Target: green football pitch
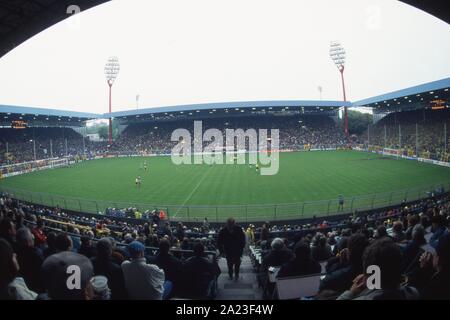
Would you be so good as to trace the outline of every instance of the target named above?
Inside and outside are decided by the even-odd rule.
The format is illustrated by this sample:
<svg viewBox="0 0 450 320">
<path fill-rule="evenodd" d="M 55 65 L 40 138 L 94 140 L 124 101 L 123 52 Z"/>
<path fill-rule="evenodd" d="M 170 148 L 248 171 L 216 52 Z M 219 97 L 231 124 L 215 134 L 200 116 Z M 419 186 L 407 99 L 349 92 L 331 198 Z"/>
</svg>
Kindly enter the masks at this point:
<svg viewBox="0 0 450 320">
<path fill-rule="evenodd" d="M 255 220 L 294 218 L 334 214 L 338 209 L 338 196 L 342 194 L 345 200 L 344 213 L 384 206 L 423 197 L 437 185 L 448 187 L 450 180 L 450 169 L 434 165 L 353 151 L 317 151 L 307 152 L 280 153 L 279 170 L 275 175 L 260 175 L 254 167 L 247 164 L 215 165 L 199 164 L 185 165 L 174 165 L 169 157 L 140 157 L 112 158 L 83 162 L 64 168 L 45 170 L 8 178 L 0 180 L 0 188 L 14 194 L 23 200 L 80 211 L 103 212 L 106 207 L 137 207 L 141 211 L 155 208 L 166 209 L 170 218 L 193 221 L 208 217 L 222 222 L 225 217 L 232 216 L 250 221 Z M 142 183 L 140 188 L 136 187 L 134 179 L 141 175 Z M 143 170 L 144 160 L 148 163 L 148 171 Z"/>
</svg>

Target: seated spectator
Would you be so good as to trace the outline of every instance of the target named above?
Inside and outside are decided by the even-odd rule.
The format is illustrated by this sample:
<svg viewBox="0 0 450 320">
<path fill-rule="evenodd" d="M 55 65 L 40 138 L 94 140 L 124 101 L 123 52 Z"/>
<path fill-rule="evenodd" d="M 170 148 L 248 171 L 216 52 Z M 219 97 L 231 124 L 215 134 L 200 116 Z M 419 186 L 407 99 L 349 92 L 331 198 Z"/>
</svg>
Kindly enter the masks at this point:
<svg viewBox="0 0 450 320">
<path fill-rule="evenodd" d="M 312 274 L 316 274 L 321 272 L 321 268 L 320 264 L 311 257 L 311 252 L 310 245 L 306 242 L 300 241 L 296 246 L 294 250 L 295 257 L 288 262 L 282 265 L 278 273 L 277 277 L 281 277 L 302 276 Z"/>
<path fill-rule="evenodd" d="M 412 238 L 412 232 L 415 225 L 420 223 L 420 219 L 419 215 L 415 214 L 408 214 L 407 217 L 407 222 L 408 226 L 406 231 L 405 234 L 407 240 L 411 240 Z"/>
<path fill-rule="evenodd" d="M 379 226 L 376 230 L 374 237 L 376 239 L 380 239 L 384 237 L 388 237 L 388 234 L 385 226 Z"/>
<path fill-rule="evenodd" d="M 125 286 L 129 299 L 146 300 L 160 300 L 164 297 L 169 296 L 171 288 L 171 284 L 167 282 L 164 282 L 164 271 L 154 264 L 147 264 L 144 254 L 145 248 L 141 242 L 137 241 L 133 241 L 128 247 L 128 250 L 131 257 L 131 261 L 126 260 L 121 265 L 125 281 Z"/>
<path fill-rule="evenodd" d="M 280 266 L 286 262 L 288 262 L 293 256 L 291 250 L 287 249 L 284 242 L 281 238 L 274 238 L 271 244 L 271 251 L 263 257 L 262 264 L 264 270 L 267 270 L 270 265 L 276 267 Z"/>
<path fill-rule="evenodd" d="M 353 280 L 357 275 L 362 273 L 363 269 L 362 264 L 362 258 L 364 250 L 369 245 L 368 239 L 361 233 L 356 233 L 348 238 L 348 248 L 342 250 L 339 255 L 340 261 L 340 267 L 331 272 L 328 272 L 324 279 L 321 281 L 320 290 L 329 290 L 339 294 L 341 293 L 351 286 Z"/>
<path fill-rule="evenodd" d="M 36 292 L 41 292 L 43 288 L 42 288 L 40 276 L 40 269 L 43 262 L 43 258 L 42 251 L 34 246 L 34 238 L 32 234 L 28 228 L 22 226 L 17 232 L 17 251 L 16 249 L 17 256 L 17 260 L 20 266 L 19 275 L 24 278 L 25 281 L 30 289 Z"/>
<path fill-rule="evenodd" d="M 434 256 L 428 252 L 423 253 L 420 259 L 420 268 L 417 274 L 414 275 L 415 281 L 410 281 L 419 289 L 422 299 L 437 300 L 450 300 L 450 234 L 447 233 L 439 239 L 436 249 L 436 253 Z"/>
<path fill-rule="evenodd" d="M 51 255 L 58 252 L 55 246 L 56 238 L 57 236 L 55 232 L 52 231 L 48 233 L 46 237 L 47 237 L 47 246 L 43 251 L 43 255 L 44 259 Z"/>
<path fill-rule="evenodd" d="M 117 263 L 113 262 L 112 257 L 112 246 L 111 241 L 107 238 L 101 238 L 97 243 L 97 256 L 90 259 L 92 263 L 94 269 L 94 273 L 97 277 L 98 275 L 105 276 L 108 280 L 109 286 L 111 290 L 112 299 L 125 299 L 126 297 L 124 281 L 123 273 L 121 267 Z"/>
<path fill-rule="evenodd" d="M 443 236 L 444 234 L 448 233 L 448 229 L 446 227 L 446 221 L 444 216 L 440 215 L 434 215 L 431 219 L 431 223 L 432 223 L 431 227 L 431 231 L 433 234 L 430 239 L 429 241 L 432 246 L 436 248 L 438 243 L 439 238 Z"/>
<path fill-rule="evenodd" d="M 39 248 L 43 249 L 46 247 L 47 243 L 47 237 L 44 232 L 44 220 L 42 219 L 37 219 L 37 223 L 36 227 L 32 229 L 32 233 L 35 239 L 35 246 Z"/>
<path fill-rule="evenodd" d="M 66 251 L 62 251 L 48 257 L 44 262 L 41 269 L 41 273 L 44 286 L 46 290 L 47 298 L 53 300 L 85 300 L 89 298 L 90 294 L 90 284 L 89 282 L 93 275 L 93 267 L 91 261 L 86 257 L 77 253 Z M 69 269 L 69 266 L 77 266 L 79 269 L 80 280 L 79 278 L 80 287 L 78 288 L 75 286 L 69 287 L 67 283 L 75 283 L 71 280 L 76 271 Z"/>
<path fill-rule="evenodd" d="M 189 293 L 189 296 L 193 298 L 212 298 L 215 294 L 215 285 L 217 277 L 220 273 L 220 269 L 204 255 L 204 245 L 198 240 L 194 245 L 193 249 L 194 253 L 194 256 L 186 260 L 183 264 L 183 277 L 184 281 L 183 286 L 185 292 Z"/>
<path fill-rule="evenodd" d="M 16 256 L 13 251 L 12 247 L 9 242 L 3 239 L 0 239 L 0 300 L 36 300 L 37 294 L 28 288 L 23 278 L 18 277 L 19 269 L 19 265 L 16 259 Z"/>
<path fill-rule="evenodd" d="M 0 220 L 0 238 L 2 238 L 9 242 L 13 248 L 14 249 L 15 249 L 16 243 L 16 227 L 13 221 L 9 218 L 4 218 Z"/>
<path fill-rule="evenodd" d="M 96 248 L 93 246 L 91 237 L 87 236 L 83 236 L 82 238 L 81 236 L 81 245 L 78 250 L 78 253 L 84 255 L 89 258 L 92 258 L 96 256 Z"/>
<path fill-rule="evenodd" d="M 149 259 L 149 262 L 156 265 L 160 268 L 164 270 L 165 277 L 165 281 L 170 281 L 173 285 L 175 291 L 179 283 L 182 267 L 180 260 L 175 257 L 169 252 L 170 248 L 170 243 L 168 239 L 162 238 L 159 243 L 159 250 L 156 256 Z"/>
<path fill-rule="evenodd" d="M 401 267 L 402 269 L 402 257 L 400 249 L 390 238 L 384 237 L 375 241 L 365 249 L 363 256 L 363 270 L 367 270 L 368 266 L 378 266 L 380 271 L 380 281 L 381 287 L 378 289 L 367 289 L 366 282 L 369 276 L 365 273 L 358 275 L 353 281 L 351 288 L 339 296 L 337 300 L 407 300 L 418 299 L 419 295 L 415 288 L 406 286 L 401 286 L 402 278 Z"/>
<path fill-rule="evenodd" d="M 396 221 L 393 223 L 392 234 L 392 239 L 396 242 L 401 242 L 405 240 L 406 239 L 406 235 L 404 231 L 403 230 L 403 225 L 401 221 Z"/>
<path fill-rule="evenodd" d="M 72 251 L 72 241 L 71 237 L 64 233 L 61 233 L 57 235 L 55 241 L 55 248 L 57 252 L 70 251 Z"/>
<path fill-rule="evenodd" d="M 108 237 L 108 238 L 110 241 L 112 248 L 112 260 L 120 266 L 129 256 L 127 255 L 127 251 L 117 247 L 115 239 L 112 237 Z"/>
<path fill-rule="evenodd" d="M 332 255 L 331 246 L 327 243 L 327 239 L 326 238 L 322 233 L 318 233 L 314 238 L 312 242 L 313 242 L 313 244 L 311 250 L 312 258 L 317 261 L 325 261 L 329 259 Z"/>
<path fill-rule="evenodd" d="M 420 248 L 427 243 L 424 237 L 425 231 L 421 224 L 416 224 L 412 230 L 412 240 L 408 242 L 406 246 L 402 249 L 403 259 L 403 269 L 402 267 L 403 272 L 407 273 L 411 270 L 413 270 L 415 266 L 414 264 L 419 265 L 419 255 L 424 251 Z"/>
</svg>

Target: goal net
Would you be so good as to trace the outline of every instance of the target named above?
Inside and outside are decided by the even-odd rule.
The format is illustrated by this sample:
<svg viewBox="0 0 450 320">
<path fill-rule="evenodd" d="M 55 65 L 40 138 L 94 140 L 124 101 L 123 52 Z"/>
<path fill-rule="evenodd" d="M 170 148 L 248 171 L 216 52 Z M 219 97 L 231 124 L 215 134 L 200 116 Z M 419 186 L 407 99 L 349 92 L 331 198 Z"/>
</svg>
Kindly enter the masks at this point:
<svg viewBox="0 0 450 320">
<path fill-rule="evenodd" d="M 68 158 L 51 158 L 39 160 L 20 163 L 10 164 L 8 165 L 0 166 L 0 170 L 2 177 L 6 177 L 11 176 L 18 175 L 39 170 L 47 169 L 52 168 L 64 167 L 69 165 L 69 161 Z"/>
<path fill-rule="evenodd" d="M 389 148 L 383 148 L 382 154 L 385 155 L 394 156 L 398 157 L 401 156 L 401 150 L 397 149 Z"/>
</svg>

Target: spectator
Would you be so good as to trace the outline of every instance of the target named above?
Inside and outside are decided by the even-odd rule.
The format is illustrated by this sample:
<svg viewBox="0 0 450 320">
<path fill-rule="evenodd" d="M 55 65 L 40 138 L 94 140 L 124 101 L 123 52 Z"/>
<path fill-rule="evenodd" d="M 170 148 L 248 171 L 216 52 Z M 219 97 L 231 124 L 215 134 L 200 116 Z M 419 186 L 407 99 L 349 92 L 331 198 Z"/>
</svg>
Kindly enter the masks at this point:
<svg viewBox="0 0 450 320">
<path fill-rule="evenodd" d="M 149 259 L 151 263 L 156 265 L 160 268 L 164 270 L 165 277 L 165 281 L 170 281 L 173 285 L 175 291 L 180 281 L 180 276 L 182 268 L 180 267 L 182 266 L 180 260 L 175 257 L 169 253 L 170 247 L 170 243 L 168 239 L 162 238 L 159 242 L 159 251 L 156 256 Z"/>
<path fill-rule="evenodd" d="M 28 288 L 23 278 L 18 277 L 19 269 L 19 265 L 10 243 L 4 239 L 0 239 L 0 300 L 36 300 L 37 294 Z"/>
<path fill-rule="evenodd" d="M 218 238 L 218 246 L 220 253 L 225 255 L 227 262 L 229 278 L 232 279 L 234 270 L 235 280 L 239 280 L 239 270 L 241 262 L 241 258 L 245 244 L 245 235 L 241 227 L 236 224 L 234 218 L 229 218 L 225 227 L 220 230 Z"/>
<path fill-rule="evenodd" d="M 51 255 L 55 253 L 57 253 L 56 244 L 56 240 L 57 236 L 55 232 L 52 231 L 47 234 L 47 246 L 44 250 L 43 253 L 43 257 L 46 258 Z"/>
<path fill-rule="evenodd" d="M 194 245 L 193 249 L 194 251 L 194 256 L 186 260 L 183 265 L 184 284 L 183 286 L 190 296 L 198 298 L 212 298 L 215 294 L 215 287 L 216 279 L 220 273 L 217 266 L 215 265 L 204 256 L 204 245 L 198 240 Z"/>
<path fill-rule="evenodd" d="M 346 291 L 338 297 L 338 300 L 405 300 L 418 299 L 419 295 L 416 289 L 406 286 L 400 286 L 402 279 L 401 269 L 402 267 L 402 256 L 399 247 L 389 238 L 384 237 L 375 241 L 365 249 L 363 256 L 363 270 L 367 270 L 368 266 L 378 266 L 380 273 L 380 281 L 381 287 L 378 289 L 370 289 L 366 287 L 366 282 L 369 276 L 364 273 L 359 275 L 354 279 L 353 284 L 350 289 Z"/>
<path fill-rule="evenodd" d="M 89 282 L 93 275 L 93 267 L 91 261 L 86 257 L 77 253 L 67 251 L 63 251 L 52 255 L 47 258 L 42 265 L 41 272 L 44 285 L 46 289 L 47 297 L 52 300 L 85 300 L 89 298 L 90 294 L 90 286 Z M 79 283 L 80 284 L 79 288 L 74 285 L 69 288 L 68 283 L 76 284 L 73 277 L 75 274 L 80 276 Z M 76 266 L 80 269 L 72 269 L 73 266 Z"/>
<path fill-rule="evenodd" d="M 411 233 L 412 235 L 412 240 L 408 242 L 406 246 L 402 249 L 403 259 L 403 269 L 402 267 L 403 272 L 408 273 L 408 271 L 414 269 L 415 261 L 418 267 L 419 261 L 418 256 L 424 251 L 420 248 L 427 243 L 424 237 L 425 231 L 422 225 L 416 224 L 413 228 Z"/>
<path fill-rule="evenodd" d="M 179 242 L 183 241 L 183 240 L 185 236 L 185 232 L 184 227 L 182 222 L 178 222 L 176 230 L 176 238 L 177 238 Z"/>
<path fill-rule="evenodd" d="M 17 260 L 20 266 L 19 275 L 22 276 L 30 289 L 36 292 L 40 292 L 43 290 L 40 277 L 40 269 L 43 262 L 43 258 L 42 251 L 39 249 L 34 247 L 34 238 L 30 230 L 26 227 L 21 227 L 17 232 Z"/>
<path fill-rule="evenodd" d="M 81 245 L 79 249 L 78 248 L 78 253 L 84 255 L 88 258 L 92 258 L 96 256 L 96 250 L 92 243 L 91 237 L 87 236 L 83 236 L 82 238 L 81 236 Z"/>
<path fill-rule="evenodd" d="M 140 241 L 134 241 L 127 247 L 131 257 L 131 261 L 126 260 L 121 265 L 125 281 L 125 287 L 129 298 L 140 300 L 160 300 L 164 297 L 170 296 L 171 284 L 167 282 L 164 282 L 164 271 L 155 265 L 147 263 L 144 255 L 145 247 Z"/>
<path fill-rule="evenodd" d="M 403 230 L 403 225 L 401 221 L 396 221 L 393 223 L 392 234 L 392 239 L 396 242 L 401 242 L 405 240 L 406 239 L 406 235 L 404 231 Z"/>
<path fill-rule="evenodd" d="M 388 237 L 387 231 L 385 226 L 380 226 L 376 229 L 375 236 L 373 236 L 377 239 L 380 239 L 384 237 Z"/>
<path fill-rule="evenodd" d="M 262 227 L 261 229 L 260 238 L 260 242 L 264 241 L 268 241 L 270 236 L 270 226 L 269 222 L 265 222 Z"/>
<path fill-rule="evenodd" d="M 322 281 L 321 280 L 320 290 L 329 290 L 339 294 L 341 293 L 351 286 L 352 282 L 355 277 L 363 272 L 362 259 L 364 249 L 369 245 L 368 239 L 361 233 L 356 233 L 348 238 L 348 248 L 341 250 L 340 255 L 340 267 L 328 273 Z"/>
<path fill-rule="evenodd" d="M 35 239 L 35 243 L 36 247 L 43 249 L 46 247 L 47 243 L 47 238 L 45 234 L 43 229 L 44 227 L 44 220 L 42 219 L 37 219 L 37 223 L 36 227 L 32 229 L 32 233 Z"/>
<path fill-rule="evenodd" d="M 263 270 L 267 270 L 271 266 L 277 267 L 282 265 L 290 260 L 293 256 L 291 250 L 287 249 L 284 242 L 281 238 L 276 238 L 272 240 L 271 246 L 271 250 L 268 254 L 263 257 L 262 262 Z"/>
<path fill-rule="evenodd" d="M 94 269 L 94 273 L 96 276 L 100 275 L 106 277 L 108 281 L 111 291 L 112 299 L 122 299 L 126 298 L 124 279 L 122 270 L 120 266 L 112 260 L 112 253 L 113 253 L 111 241 L 107 238 L 101 238 L 97 243 L 97 256 L 90 259 L 92 263 Z"/>
<path fill-rule="evenodd" d="M 450 300 L 450 234 L 448 233 L 439 238 L 436 250 L 436 255 L 432 256 L 429 252 L 423 254 L 420 260 L 421 271 L 424 273 L 423 277 L 427 279 L 424 286 L 421 289 L 421 298 L 429 300 Z"/>
<path fill-rule="evenodd" d="M 64 233 L 61 233 L 57 235 L 55 241 L 55 248 L 57 251 L 58 252 L 68 251 L 72 251 L 72 241 L 71 237 Z"/>
<path fill-rule="evenodd" d="M 415 225 L 420 223 L 420 219 L 419 215 L 415 214 L 408 214 L 407 217 L 407 222 L 408 226 L 406 232 L 405 232 L 407 241 L 412 239 L 412 232 Z"/>
<path fill-rule="evenodd" d="M 446 223 L 445 217 L 441 215 L 434 215 L 431 219 L 431 224 L 432 222 L 431 228 L 431 232 L 433 233 L 429 241 L 432 246 L 435 247 L 437 246 L 439 238 L 448 233 L 448 230 L 445 225 Z"/>
<path fill-rule="evenodd" d="M 314 238 L 313 240 L 313 244 L 311 250 L 312 258 L 317 261 L 323 261 L 327 260 L 332 256 L 331 247 L 327 242 L 326 238 L 322 233 L 318 233 Z"/>
<path fill-rule="evenodd" d="M 308 243 L 301 241 L 296 245 L 294 251 L 295 257 L 288 262 L 282 265 L 278 273 L 277 277 L 303 276 L 306 275 L 320 273 L 321 269 L 320 264 L 311 257 L 311 249 Z"/>
<path fill-rule="evenodd" d="M 0 237 L 8 241 L 15 250 L 16 242 L 16 228 L 14 222 L 9 218 L 5 218 L 1 220 L 0 221 Z"/>
</svg>

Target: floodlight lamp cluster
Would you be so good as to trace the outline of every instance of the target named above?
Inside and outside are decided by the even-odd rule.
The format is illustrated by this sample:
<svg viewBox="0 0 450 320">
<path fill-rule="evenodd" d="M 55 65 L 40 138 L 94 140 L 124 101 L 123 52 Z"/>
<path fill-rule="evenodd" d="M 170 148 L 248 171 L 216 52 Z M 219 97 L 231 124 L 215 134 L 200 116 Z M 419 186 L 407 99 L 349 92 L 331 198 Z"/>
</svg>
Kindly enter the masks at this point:
<svg viewBox="0 0 450 320">
<path fill-rule="evenodd" d="M 112 85 L 117 77 L 118 74 L 120 70 L 120 65 L 117 57 L 110 57 L 107 62 L 104 69 L 106 78 L 109 85 Z"/>
<path fill-rule="evenodd" d="M 342 71 L 343 71 L 345 63 L 346 54 L 344 49 L 340 43 L 338 42 L 331 42 L 330 47 L 330 56 L 332 60 L 341 72 Z"/>
</svg>

